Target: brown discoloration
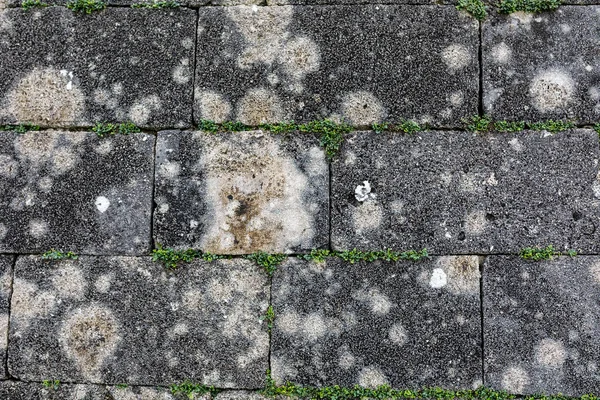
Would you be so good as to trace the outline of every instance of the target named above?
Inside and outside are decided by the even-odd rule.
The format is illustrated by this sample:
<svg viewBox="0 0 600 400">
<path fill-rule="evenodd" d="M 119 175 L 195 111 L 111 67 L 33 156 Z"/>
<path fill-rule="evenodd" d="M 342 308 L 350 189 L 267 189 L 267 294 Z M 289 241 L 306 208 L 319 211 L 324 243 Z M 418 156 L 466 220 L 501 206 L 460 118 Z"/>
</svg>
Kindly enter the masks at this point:
<svg viewBox="0 0 600 400">
<path fill-rule="evenodd" d="M 479 264 L 479 260 L 477 256 L 451 256 L 447 257 L 439 257 L 439 266 L 446 272 L 448 281 L 447 289 L 456 294 L 477 294 L 479 291 L 479 281 L 480 277 Z"/>
<path fill-rule="evenodd" d="M 256 126 L 266 123 L 275 123 L 280 122 L 284 119 L 284 115 L 280 100 L 276 93 L 268 89 L 260 88 L 248 90 L 245 96 L 239 101 L 238 108 L 238 120 L 247 125 Z"/>
</svg>

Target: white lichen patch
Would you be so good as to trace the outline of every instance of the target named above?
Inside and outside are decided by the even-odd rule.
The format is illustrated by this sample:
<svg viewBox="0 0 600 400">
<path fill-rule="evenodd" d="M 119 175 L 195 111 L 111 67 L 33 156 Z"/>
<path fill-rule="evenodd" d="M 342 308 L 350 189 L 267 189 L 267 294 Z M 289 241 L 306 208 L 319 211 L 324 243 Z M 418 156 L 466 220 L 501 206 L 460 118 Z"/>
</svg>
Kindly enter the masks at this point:
<svg viewBox="0 0 600 400">
<path fill-rule="evenodd" d="M 8 228 L 2 223 L 0 223 L 0 241 L 4 239 L 6 236 L 8 232 Z"/>
<path fill-rule="evenodd" d="M 158 173 L 159 176 L 169 179 L 174 179 L 178 177 L 180 173 L 181 167 L 180 162 L 172 162 L 168 161 L 163 163 L 159 166 Z"/>
<path fill-rule="evenodd" d="M 284 46 L 279 59 L 284 69 L 285 73 L 295 80 L 302 80 L 308 73 L 318 71 L 320 63 L 320 54 L 317 44 L 311 39 L 307 37 L 296 37 L 287 41 Z"/>
<path fill-rule="evenodd" d="M 371 193 L 371 187 L 369 182 L 364 180 L 362 185 L 358 185 L 355 189 L 355 197 L 359 202 L 363 202 L 370 198 L 374 198 L 374 194 Z"/>
<path fill-rule="evenodd" d="M 298 375 L 298 370 L 291 361 L 283 357 L 272 356 L 271 359 L 272 374 L 272 378 L 276 381 L 277 384 L 281 385 L 288 381 L 295 379 Z"/>
<path fill-rule="evenodd" d="M 114 279 L 114 273 L 108 273 L 99 276 L 94 283 L 95 290 L 101 293 L 107 293 L 110 289 L 112 282 Z"/>
<path fill-rule="evenodd" d="M 66 355 L 74 361 L 86 379 L 96 381 L 100 379 L 100 370 L 106 359 L 112 356 L 120 341 L 118 322 L 110 310 L 102 306 L 95 304 L 76 309 L 63 323 L 60 331 L 58 340 Z"/>
<path fill-rule="evenodd" d="M 184 85 L 190 82 L 191 78 L 191 72 L 190 63 L 188 58 L 180 59 L 180 63 L 174 68 L 172 75 L 173 80 L 178 84 Z"/>
<path fill-rule="evenodd" d="M 339 356 L 338 362 L 338 366 L 344 370 L 348 370 L 354 366 L 356 362 L 356 360 L 353 354 L 348 350 L 344 350 Z"/>
<path fill-rule="evenodd" d="M 592 280 L 592 282 L 597 283 L 595 284 L 600 284 L 600 262 L 596 262 L 589 265 L 589 273 Z"/>
<path fill-rule="evenodd" d="M 20 135 L 14 140 L 14 147 L 18 161 L 27 162 L 30 166 L 30 170 L 36 171 L 45 166 L 50 170 L 52 176 L 56 176 L 64 174 L 74 168 L 80 160 L 80 156 L 75 151 L 74 146 L 84 139 L 86 134 L 81 132 L 72 133 L 68 133 L 57 131 L 47 131 L 42 133 L 36 132 L 31 132 Z"/>
<path fill-rule="evenodd" d="M 442 50 L 441 55 L 442 60 L 451 71 L 455 71 L 466 67 L 472 62 L 472 58 L 469 52 L 468 48 L 463 45 L 459 44 L 452 44 Z"/>
<path fill-rule="evenodd" d="M 7 154 L 0 154 L 0 176 L 7 178 L 16 178 L 18 171 L 18 161 L 14 160 L 12 156 Z"/>
<path fill-rule="evenodd" d="M 526 388 L 530 383 L 530 379 L 528 374 L 523 368 L 516 366 L 511 366 L 506 369 L 503 373 L 501 383 L 503 389 L 510 393 L 519 394 L 523 394 Z"/>
<path fill-rule="evenodd" d="M 541 72 L 534 77 L 529 88 L 529 93 L 533 105 L 539 112 L 549 112 L 563 109 L 571 103 L 575 89 L 575 83 L 568 73 L 557 69 L 549 69 Z"/>
<path fill-rule="evenodd" d="M 135 124 L 141 126 L 146 125 L 150 118 L 152 112 L 160 110 L 161 106 L 161 102 L 158 96 L 154 95 L 151 95 L 139 100 L 136 100 L 129 110 L 128 115 L 128 119 L 132 121 Z"/>
<path fill-rule="evenodd" d="M 208 206 L 208 213 L 197 218 L 203 219 L 207 230 L 201 241 L 202 249 L 213 253 L 239 254 L 261 250 L 269 252 L 284 252 L 296 247 L 311 248 L 315 234 L 314 218 L 315 212 L 304 202 L 306 189 L 317 182 L 299 169 L 295 162 L 280 146 L 278 140 L 271 135 L 265 135 L 260 132 L 243 132 L 226 139 L 204 134 L 198 136 L 207 150 L 203 155 L 197 168 L 205 172 L 205 196 Z"/>
<path fill-rule="evenodd" d="M 512 52 L 510 48 L 505 42 L 501 42 L 501 43 L 493 47 L 491 53 L 494 61 L 499 64 L 507 64 L 511 60 Z"/>
<path fill-rule="evenodd" d="M 403 346 L 408 341 L 408 335 L 406 330 L 402 324 L 397 322 L 392 325 L 389 331 L 388 336 L 391 341 L 395 344 L 399 346 Z"/>
<path fill-rule="evenodd" d="M 456 91 L 451 93 L 449 97 L 449 101 L 453 106 L 457 107 L 462 105 L 464 101 L 464 95 L 462 91 Z"/>
<path fill-rule="evenodd" d="M 447 282 L 446 289 L 455 294 L 466 294 L 473 295 L 479 293 L 480 274 L 479 265 L 479 260 L 477 256 L 449 256 L 437 258 L 437 267 L 445 272 Z"/>
<path fill-rule="evenodd" d="M 342 114 L 345 120 L 349 123 L 356 126 L 369 126 L 375 123 L 381 122 L 385 118 L 386 114 L 383 106 L 379 100 L 371 93 L 367 91 L 361 90 L 346 94 L 342 100 L 341 109 Z"/>
<path fill-rule="evenodd" d="M 17 321 L 20 327 L 26 328 L 33 319 L 48 316 L 55 308 L 57 301 L 55 294 L 52 291 L 40 290 L 36 284 L 27 281 L 20 278 L 15 278 L 13 286 L 13 292 L 11 302 L 11 310 L 14 320 Z"/>
<path fill-rule="evenodd" d="M 86 291 L 87 286 L 87 282 L 80 270 L 71 261 L 63 261 L 57 269 L 52 274 L 50 280 L 60 298 L 65 299 L 75 299 L 79 300 L 82 299 Z"/>
<path fill-rule="evenodd" d="M 217 123 L 221 123 L 229 120 L 231 113 L 231 104 L 220 94 L 213 91 L 202 91 L 197 88 L 195 94 L 195 105 L 200 114 L 200 118 L 203 119 L 213 121 Z"/>
<path fill-rule="evenodd" d="M 352 208 L 352 220 L 354 229 L 357 233 L 361 233 L 379 228 L 383 219 L 383 210 L 380 204 L 375 200 L 369 200 L 357 206 Z"/>
<path fill-rule="evenodd" d="M 470 212 L 466 215 L 465 220 L 465 230 L 471 234 L 479 235 L 484 231 L 487 224 L 486 215 L 485 211 L 479 210 L 474 211 Z"/>
<path fill-rule="evenodd" d="M 78 85 L 73 83 L 73 72 L 63 73 L 59 70 L 50 67 L 44 69 L 36 68 L 23 77 L 7 95 L 8 105 L 8 114 L 21 123 L 30 123 L 45 126 L 65 126 L 74 125 L 81 122 L 81 116 L 84 112 L 85 102 L 84 96 Z"/>
<path fill-rule="evenodd" d="M 444 287 L 447 283 L 447 276 L 445 272 L 442 268 L 435 268 L 432 272 L 429 280 L 429 284 L 432 288 L 437 289 Z"/>
<path fill-rule="evenodd" d="M 1 348 L 3 352 L 6 347 L 7 347 L 8 333 L 9 315 L 5 313 L 1 313 L 0 316 L 0 350 Z"/>
<path fill-rule="evenodd" d="M 110 203 L 109 199 L 104 196 L 98 196 L 95 201 L 94 203 L 97 209 L 100 213 L 103 213 L 107 211 L 110 205 Z"/>
<path fill-rule="evenodd" d="M 237 115 L 237 119 L 244 124 L 252 126 L 256 126 L 267 123 L 276 123 L 284 120 L 284 111 L 280 100 L 276 93 L 269 89 L 261 88 L 249 89 L 242 99 L 238 102 Z"/>
<path fill-rule="evenodd" d="M 362 369 L 359 373 L 358 378 L 358 383 L 362 386 L 368 388 L 375 389 L 382 385 L 388 385 L 389 381 L 382 371 L 376 366 L 367 366 Z"/>
<path fill-rule="evenodd" d="M 519 141 L 519 139 L 515 137 L 515 138 L 512 139 L 508 141 L 509 144 L 512 149 L 517 152 L 521 152 L 524 148 L 523 144 Z"/>
<path fill-rule="evenodd" d="M 568 354 L 562 342 L 550 338 L 546 338 L 541 340 L 535 349 L 535 357 L 537 362 L 542 366 L 548 368 L 560 368 L 566 360 Z"/>
<path fill-rule="evenodd" d="M 381 293 L 378 288 L 371 288 L 367 289 L 363 289 L 352 292 L 352 297 L 357 300 L 363 303 L 368 305 L 372 313 L 382 316 L 387 315 L 391 309 L 394 305 L 385 294 Z"/>
<path fill-rule="evenodd" d="M 309 342 L 315 342 L 328 335 L 338 335 L 341 331 L 343 322 L 334 318 L 328 318 L 317 312 L 306 314 L 299 314 L 293 310 L 287 310 L 275 319 L 277 328 L 287 335 L 298 336 Z"/>
<path fill-rule="evenodd" d="M 29 221 L 28 228 L 28 234 L 37 239 L 38 239 L 42 238 L 47 235 L 48 231 L 48 223 L 42 220 L 36 219 L 34 219 Z"/>
</svg>

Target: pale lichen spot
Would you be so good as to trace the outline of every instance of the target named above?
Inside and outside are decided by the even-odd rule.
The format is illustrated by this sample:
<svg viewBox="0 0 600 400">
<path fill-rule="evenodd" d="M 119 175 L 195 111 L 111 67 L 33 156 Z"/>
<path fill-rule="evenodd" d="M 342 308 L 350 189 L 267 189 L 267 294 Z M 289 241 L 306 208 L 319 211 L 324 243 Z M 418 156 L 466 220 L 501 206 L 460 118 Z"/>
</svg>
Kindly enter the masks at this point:
<svg viewBox="0 0 600 400">
<path fill-rule="evenodd" d="M 368 388 L 375 389 L 380 386 L 390 384 L 387 378 L 384 374 L 378 367 L 374 366 L 367 366 L 362 369 L 359 373 L 358 378 L 359 385 Z"/>
<path fill-rule="evenodd" d="M 195 96 L 195 103 L 202 119 L 213 121 L 217 123 L 221 123 L 226 121 L 230 118 L 231 110 L 231 105 L 222 95 L 213 91 L 201 91 L 197 89 Z"/>
<path fill-rule="evenodd" d="M 386 295 L 382 293 L 376 288 L 370 288 L 367 290 L 360 290 L 353 292 L 352 297 L 357 300 L 368 305 L 371 311 L 375 314 L 382 316 L 388 314 L 393 305 L 393 304 Z"/>
<path fill-rule="evenodd" d="M 286 42 L 280 56 L 280 61 L 282 64 L 286 73 L 294 79 L 299 80 L 304 78 L 306 74 L 317 71 L 319 69 L 320 59 L 320 54 L 317 44 L 311 39 L 307 37 L 296 37 Z"/>
<path fill-rule="evenodd" d="M 0 349 L 1 349 L 5 350 L 7 346 L 9 317 L 7 313 L 4 313 L 0 314 Z"/>
<path fill-rule="evenodd" d="M 459 44 L 453 44 L 442 50 L 441 56 L 443 61 L 451 71 L 458 70 L 464 68 L 470 64 L 472 60 L 472 58 L 469 52 L 468 48 L 463 45 Z"/>
<path fill-rule="evenodd" d="M 503 373 L 501 382 L 502 388 L 510 393 L 518 394 L 522 394 L 530 383 L 530 379 L 528 374 L 523 368 L 516 366 L 511 366 L 506 369 Z"/>
<path fill-rule="evenodd" d="M 302 318 L 297 312 L 293 311 L 287 311 L 277 316 L 276 320 L 276 324 L 278 328 L 283 332 L 287 334 L 295 334 L 300 329 L 302 322 Z"/>
<path fill-rule="evenodd" d="M 298 374 L 298 370 L 291 361 L 283 357 L 272 356 L 271 359 L 272 374 L 272 378 L 276 381 L 277 384 L 283 384 L 288 381 L 292 380 L 296 378 Z"/>
<path fill-rule="evenodd" d="M 589 271 L 590 277 L 591 277 L 593 282 L 597 284 L 600 284 L 600 262 L 596 262 L 589 265 Z"/>
<path fill-rule="evenodd" d="M 0 176 L 3 176 L 7 178 L 13 178 L 17 176 L 18 170 L 18 162 L 12 158 L 12 156 L 5 154 L 0 154 Z"/>
<path fill-rule="evenodd" d="M 188 83 L 191 79 L 191 72 L 189 64 L 189 58 L 185 58 L 179 61 L 181 62 L 174 69 L 172 75 L 173 80 L 178 84 L 183 85 Z"/>
<path fill-rule="evenodd" d="M 469 294 L 471 295 L 479 293 L 480 274 L 479 265 L 479 258 L 476 256 L 448 256 L 438 258 L 437 262 L 439 269 L 443 269 L 447 285 L 446 289 L 455 294 Z"/>
<path fill-rule="evenodd" d="M 340 354 L 338 361 L 338 366 L 344 370 L 348 370 L 354 366 L 356 362 L 356 360 L 354 356 L 350 351 L 346 350 Z"/>
<path fill-rule="evenodd" d="M 8 232 L 8 230 L 4 224 L 2 223 L 0 223 L 0 241 L 4 239 L 6 236 Z"/>
<path fill-rule="evenodd" d="M 181 43 L 182 46 L 187 49 L 192 49 L 194 45 L 194 40 L 191 38 L 186 38 L 182 40 Z"/>
<path fill-rule="evenodd" d="M 25 326 L 29 325 L 30 320 L 41 317 L 45 317 L 53 311 L 57 303 L 56 295 L 51 291 L 41 290 L 34 284 L 20 278 L 15 278 L 13 286 L 13 293 L 11 301 L 11 311 L 15 319 L 21 324 Z"/>
<path fill-rule="evenodd" d="M 94 151 L 102 155 L 106 155 L 110 153 L 112 151 L 113 145 L 111 140 L 109 139 L 105 139 L 99 144 L 94 148 Z"/>
<path fill-rule="evenodd" d="M 432 272 L 429 280 L 429 284 L 432 288 L 437 289 L 444 287 L 447 283 L 447 276 L 446 274 L 442 268 L 435 268 Z"/>
<path fill-rule="evenodd" d="M 95 290 L 101 293 L 106 293 L 110 290 L 111 284 L 114 278 L 114 274 L 112 273 L 108 273 L 102 275 L 97 278 L 94 284 Z"/>
<path fill-rule="evenodd" d="M 63 322 L 59 336 L 59 342 L 67 356 L 75 361 L 80 370 L 87 379 L 96 380 L 100 378 L 100 370 L 105 360 L 113 354 L 120 342 L 118 322 L 110 310 L 99 305 L 94 304 L 77 309 Z"/>
<path fill-rule="evenodd" d="M 513 150 L 517 152 L 521 152 L 523 150 L 523 146 L 517 137 L 514 138 L 508 141 L 509 144 Z"/>
<path fill-rule="evenodd" d="M 309 341 L 313 342 L 324 336 L 328 333 L 328 328 L 325 320 L 321 314 L 317 313 L 311 313 L 305 317 L 302 327 L 302 333 L 306 338 Z"/>
<path fill-rule="evenodd" d="M 63 126 L 77 124 L 84 110 L 85 102 L 83 93 L 76 84 L 73 84 L 72 78 L 73 74 L 63 74 L 59 70 L 51 68 L 36 68 L 21 79 L 13 90 L 7 94 L 8 104 L 8 113 L 18 121 L 47 126 Z"/>
<path fill-rule="evenodd" d="M 53 273 L 51 279 L 52 284 L 61 298 L 68 299 L 82 299 L 85 293 L 87 286 L 87 282 L 79 268 L 78 268 L 70 262 L 63 262 Z"/>
<path fill-rule="evenodd" d="M 256 126 L 267 123 L 275 123 L 283 120 L 284 114 L 280 99 L 275 92 L 269 89 L 261 88 L 255 88 L 247 91 L 243 98 L 238 102 L 237 115 L 239 121 L 247 125 Z"/>
<path fill-rule="evenodd" d="M 130 107 L 129 111 L 128 116 L 131 121 L 137 125 L 145 125 L 148 121 L 153 111 L 159 110 L 161 106 L 161 102 L 158 96 L 154 95 L 150 95 L 140 100 L 138 100 Z"/>
<path fill-rule="evenodd" d="M 383 106 L 379 100 L 371 93 L 367 91 L 361 90 L 346 94 L 342 100 L 341 111 L 344 118 L 347 122 L 353 125 L 359 126 L 372 125 L 370 124 L 381 122 L 385 116 L 385 111 Z"/>
<path fill-rule="evenodd" d="M 96 199 L 94 204 L 99 212 L 102 213 L 106 212 L 110 205 L 110 203 L 109 199 L 104 196 L 98 196 Z"/>
<path fill-rule="evenodd" d="M 501 43 L 493 47 L 491 52 L 493 60 L 499 64 L 505 64 L 509 62 L 512 56 L 512 52 L 510 48 L 505 42 L 501 42 Z"/>
<path fill-rule="evenodd" d="M 168 161 L 160 165 L 158 172 L 159 175 L 165 178 L 170 179 L 174 179 L 178 177 L 180 173 L 181 168 L 180 164 L 181 163 Z"/>
<path fill-rule="evenodd" d="M 352 220 L 355 231 L 359 233 L 376 229 L 380 226 L 383 219 L 383 210 L 379 203 L 375 200 L 367 200 L 352 209 Z"/>
<path fill-rule="evenodd" d="M 189 311 L 201 311 L 203 307 L 204 303 L 203 297 L 203 293 L 200 289 L 193 288 L 184 292 L 182 296 L 182 302 L 184 307 Z"/>
<path fill-rule="evenodd" d="M 477 210 L 470 212 L 466 215 L 465 220 L 465 228 L 467 232 L 478 235 L 482 233 L 485 229 L 487 224 L 486 215 L 484 211 L 480 210 Z"/>
<path fill-rule="evenodd" d="M 454 106 L 457 107 L 463 104 L 464 100 L 464 95 L 462 91 L 455 91 L 450 94 L 449 99 L 450 103 Z"/>
<path fill-rule="evenodd" d="M 562 342 L 550 338 L 546 338 L 541 340 L 535 349 L 535 357 L 537 362 L 544 367 L 549 368 L 560 368 L 564 363 L 567 357 L 567 352 Z"/>
<path fill-rule="evenodd" d="M 393 324 L 389 331 L 388 336 L 391 341 L 398 346 L 402 346 L 406 343 L 408 339 L 408 335 L 406 330 L 401 323 L 398 322 Z"/>
<path fill-rule="evenodd" d="M 56 148 L 52 151 L 51 158 L 52 166 L 52 170 L 54 174 L 59 175 L 69 171 L 70 170 L 75 167 L 79 160 L 79 157 L 74 154 L 69 148 Z"/>
<path fill-rule="evenodd" d="M 37 239 L 44 237 L 48 232 L 48 223 L 42 220 L 40 220 L 34 219 L 29 222 L 28 229 L 30 235 Z"/>
<path fill-rule="evenodd" d="M 529 88 L 529 93 L 532 99 L 533 106 L 540 112 L 549 112 L 563 109 L 571 103 L 575 87 L 575 83 L 571 77 L 566 72 L 556 69 L 550 69 L 538 73 L 533 79 Z"/>
</svg>

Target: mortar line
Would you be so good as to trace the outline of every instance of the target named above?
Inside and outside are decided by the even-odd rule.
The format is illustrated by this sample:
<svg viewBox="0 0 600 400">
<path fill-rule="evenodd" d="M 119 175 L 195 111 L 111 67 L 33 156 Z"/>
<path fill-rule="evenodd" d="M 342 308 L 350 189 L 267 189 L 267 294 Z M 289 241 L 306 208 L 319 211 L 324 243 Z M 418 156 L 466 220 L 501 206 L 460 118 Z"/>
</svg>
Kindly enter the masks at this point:
<svg viewBox="0 0 600 400">
<path fill-rule="evenodd" d="M 15 271 L 18 254 L 14 254 L 11 266 L 11 277 L 9 293 L 8 300 L 8 317 L 6 335 L 6 351 L 4 363 L 4 366 L 6 377 L 13 378 L 9 371 L 8 364 L 9 357 L 10 339 L 10 327 L 12 307 L 12 299 L 14 291 L 14 285 Z"/>
</svg>

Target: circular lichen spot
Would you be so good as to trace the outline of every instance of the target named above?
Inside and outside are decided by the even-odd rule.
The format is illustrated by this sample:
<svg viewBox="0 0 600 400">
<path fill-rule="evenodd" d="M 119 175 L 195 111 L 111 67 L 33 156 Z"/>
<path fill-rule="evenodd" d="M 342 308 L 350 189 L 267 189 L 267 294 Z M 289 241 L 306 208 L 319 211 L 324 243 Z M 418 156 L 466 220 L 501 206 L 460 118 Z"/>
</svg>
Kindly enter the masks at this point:
<svg viewBox="0 0 600 400">
<path fill-rule="evenodd" d="M 367 366 L 362 369 L 359 374 L 358 379 L 360 385 L 367 388 L 375 389 L 380 386 L 389 384 L 387 378 L 380 369 L 374 366 Z"/>
<path fill-rule="evenodd" d="M 295 79 L 302 79 L 308 73 L 317 71 L 320 63 L 320 56 L 318 47 L 312 39 L 305 37 L 299 37 L 291 40 L 286 43 L 280 56 L 280 60 L 286 73 Z"/>
<path fill-rule="evenodd" d="M 255 126 L 266 123 L 273 123 L 280 122 L 283 118 L 283 111 L 279 97 L 273 91 L 262 88 L 249 89 L 246 94 L 240 101 L 238 105 L 238 120 L 247 125 Z"/>
<path fill-rule="evenodd" d="M 408 335 L 405 328 L 404 328 L 402 324 L 398 323 L 396 323 L 390 328 L 389 335 L 389 339 L 395 344 L 399 346 L 403 346 L 407 341 L 408 339 Z"/>
<path fill-rule="evenodd" d="M 201 119 L 210 120 L 220 124 L 228 120 L 231 112 L 231 105 L 222 95 L 212 91 L 196 91 L 195 98 L 196 108 L 199 110 Z"/>
<path fill-rule="evenodd" d="M 72 80 L 73 76 L 72 72 L 58 70 L 51 68 L 36 68 L 21 79 L 16 86 L 8 95 L 8 112 L 19 122 L 48 126 L 65 126 L 77 124 L 84 109 L 84 94 Z"/>
<path fill-rule="evenodd" d="M 100 369 L 107 358 L 115 351 L 120 339 L 118 335 L 118 323 L 112 312 L 107 308 L 97 305 L 93 305 L 77 309 L 63 324 L 60 334 L 59 340 L 65 353 L 76 362 L 83 375 L 89 379 L 99 379 Z"/>
<path fill-rule="evenodd" d="M 560 368 L 564 363 L 567 356 L 567 352 L 562 342 L 549 338 L 545 338 L 537 345 L 535 350 L 536 360 L 542 366 L 549 368 Z"/>
<path fill-rule="evenodd" d="M 503 389 L 511 393 L 519 394 L 524 392 L 525 387 L 531 382 L 527 373 L 523 368 L 516 366 L 511 366 L 504 371 L 502 375 L 502 379 L 501 384 Z"/>
<path fill-rule="evenodd" d="M 559 70 L 548 70 L 540 73 L 533 79 L 529 89 L 530 96 L 532 97 L 532 102 L 535 108 L 542 112 L 549 112 L 561 109 L 565 107 L 571 102 L 574 90 L 575 84 L 572 78 L 567 74 Z"/>
<path fill-rule="evenodd" d="M 342 101 L 342 113 L 345 120 L 350 123 L 357 126 L 367 126 L 376 123 L 381 122 L 385 115 L 384 109 L 380 101 L 371 93 L 367 91 L 357 91 L 346 94 Z"/>
<path fill-rule="evenodd" d="M 451 71 L 453 71 L 464 68 L 471 63 L 472 59 L 467 48 L 463 45 L 459 44 L 452 44 L 444 49 L 441 54 L 442 60 Z"/>
</svg>

